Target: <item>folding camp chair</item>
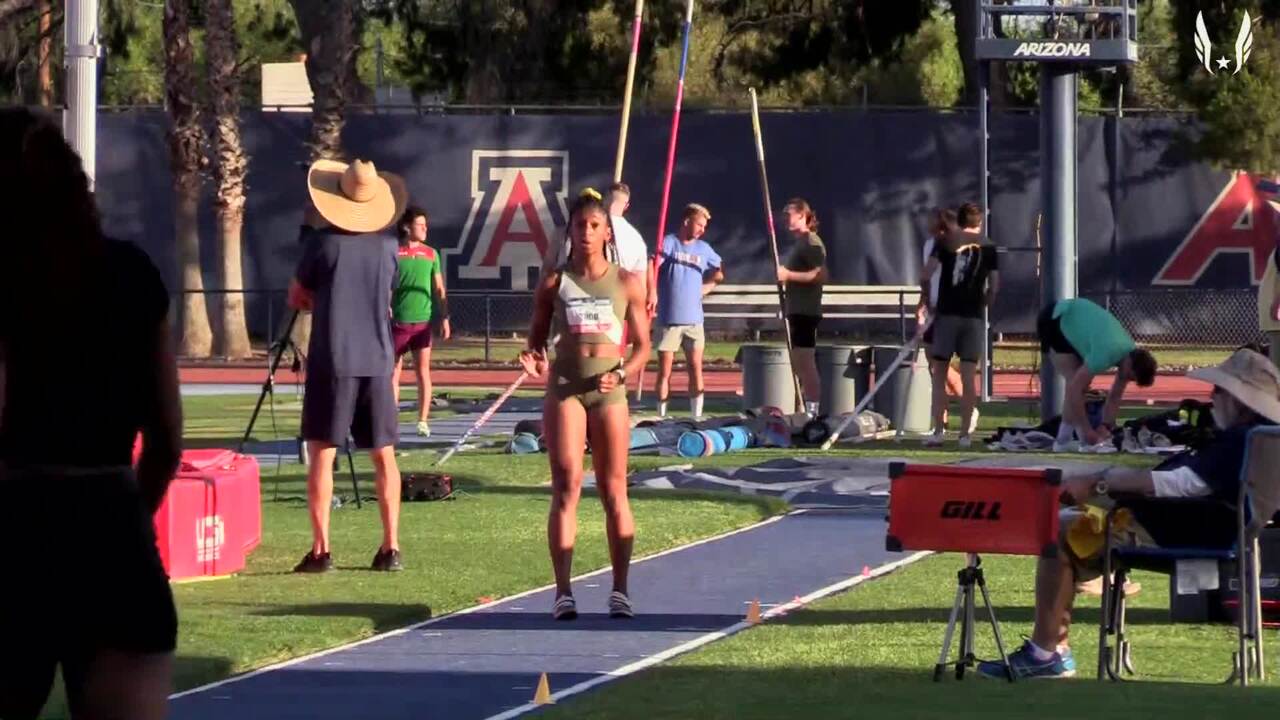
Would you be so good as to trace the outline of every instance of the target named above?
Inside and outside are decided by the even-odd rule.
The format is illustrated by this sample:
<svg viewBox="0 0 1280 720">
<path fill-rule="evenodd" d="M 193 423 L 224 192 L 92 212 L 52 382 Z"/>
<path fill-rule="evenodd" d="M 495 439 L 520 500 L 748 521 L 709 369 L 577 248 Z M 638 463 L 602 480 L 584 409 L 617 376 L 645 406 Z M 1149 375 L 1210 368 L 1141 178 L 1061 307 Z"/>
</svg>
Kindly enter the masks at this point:
<svg viewBox="0 0 1280 720">
<path fill-rule="evenodd" d="M 1233 654 L 1233 670 L 1226 682 L 1246 686 L 1251 675 L 1259 681 L 1264 678 L 1260 580 L 1259 535 L 1280 507 L 1280 427 L 1268 426 L 1253 429 L 1247 437 L 1240 492 L 1234 507 L 1201 499 L 1175 498 L 1164 499 L 1144 498 L 1118 504 L 1106 517 L 1102 606 L 1099 635 L 1098 679 L 1120 680 L 1122 671 L 1135 675 L 1130 656 L 1130 644 L 1125 631 L 1125 599 L 1123 588 L 1128 569 L 1135 568 L 1171 572 L 1177 560 L 1202 559 L 1236 561 L 1240 593 L 1239 610 L 1236 614 L 1238 649 Z M 1213 524 L 1214 519 L 1233 521 L 1234 533 L 1222 533 L 1202 547 L 1144 548 L 1127 545 L 1113 545 L 1111 531 L 1116 509 L 1140 502 L 1172 514 L 1182 513 L 1200 526 Z M 1108 642 L 1111 635 L 1115 636 L 1114 646 Z"/>
</svg>

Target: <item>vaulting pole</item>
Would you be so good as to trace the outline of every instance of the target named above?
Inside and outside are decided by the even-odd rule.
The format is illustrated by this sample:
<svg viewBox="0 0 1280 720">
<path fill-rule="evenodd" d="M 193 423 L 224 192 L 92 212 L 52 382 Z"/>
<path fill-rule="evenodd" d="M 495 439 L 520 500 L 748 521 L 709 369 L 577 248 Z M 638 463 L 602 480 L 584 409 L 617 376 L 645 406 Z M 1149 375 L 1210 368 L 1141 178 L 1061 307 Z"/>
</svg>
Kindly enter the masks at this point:
<svg viewBox="0 0 1280 720">
<path fill-rule="evenodd" d="M 657 275 L 662 243 L 665 236 L 666 222 L 673 176 L 682 104 L 690 41 L 695 0 L 687 0 L 682 51 L 667 157 L 667 163 L 658 219 L 658 224 L 654 250 L 650 264 L 650 287 L 653 287 L 657 297 Z M 644 381 L 644 370 L 642 367 L 634 398 L 639 401 L 642 396 Z"/>
<path fill-rule="evenodd" d="M 644 5 L 644 0 L 636 0 L 632 32 L 632 42 L 628 64 L 618 142 L 616 154 L 613 179 L 615 183 L 622 180 L 625 153 L 631 108 L 635 76 L 642 26 L 642 20 Z"/>
</svg>

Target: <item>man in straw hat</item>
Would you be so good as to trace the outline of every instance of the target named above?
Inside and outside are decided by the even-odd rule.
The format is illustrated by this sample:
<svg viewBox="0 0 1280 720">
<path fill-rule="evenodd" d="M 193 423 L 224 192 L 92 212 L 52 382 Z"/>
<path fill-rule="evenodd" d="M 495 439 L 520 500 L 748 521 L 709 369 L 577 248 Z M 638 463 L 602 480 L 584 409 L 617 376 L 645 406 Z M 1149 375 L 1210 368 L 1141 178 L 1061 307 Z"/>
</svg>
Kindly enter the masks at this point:
<svg viewBox="0 0 1280 720">
<path fill-rule="evenodd" d="M 1101 571 L 1103 540 L 1100 518 L 1108 508 L 1122 503 L 1124 510 L 1116 515 L 1113 531 L 1118 541 L 1153 547 L 1170 546 L 1229 547 L 1235 540 L 1236 507 L 1247 436 L 1255 426 L 1280 423 L 1280 372 L 1266 357 L 1250 349 L 1240 349 L 1216 367 L 1193 370 L 1187 376 L 1212 384 L 1212 412 L 1218 432 L 1207 445 L 1174 455 L 1151 470 L 1114 467 L 1065 479 L 1063 489 L 1063 502 L 1087 506 L 1083 511 L 1064 510 L 1060 547 L 1056 557 L 1039 559 L 1035 584 L 1036 602 L 1035 623 L 1032 638 L 1008 658 L 1018 677 L 1052 678 L 1073 676 L 1077 668 L 1067 641 L 1076 582 L 1098 576 Z M 1156 498 L 1203 498 L 1205 502 L 1187 502 L 1174 511 L 1168 504 L 1145 503 L 1141 496 Z M 1001 663 L 981 663 L 978 671 L 989 677 L 1005 678 Z M 1109 492 L 1129 498 L 1110 499 Z"/>
<path fill-rule="evenodd" d="M 359 160 L 349 164 L 319 159 L 308 171 L 309 208 L 306 224 L 312 226 L 290 290 L 290 306 L 315 313 L 309 348 L 301 431 L 308 445 L 308 498 L 313 530 L 313 546 L 296 567 L 295 572 L 323 572 L 330 569 L 329 524 L 336 448 L 352 437 L 357 447 L 370 449 L 383 525 L 383 541 L 373 561 L 373 570 L 401 570 L 397 533 L 400 496 L 400 476 L 394 455 L 398 419 L 392 384 L 394 362 L 390 323 L 390 300 L 398 278 L 397 240 L 385 231 L 401 216 L 408 201 L 404 183 L 398 176 L 378 172 L 373 163 Z"/>
</svg>

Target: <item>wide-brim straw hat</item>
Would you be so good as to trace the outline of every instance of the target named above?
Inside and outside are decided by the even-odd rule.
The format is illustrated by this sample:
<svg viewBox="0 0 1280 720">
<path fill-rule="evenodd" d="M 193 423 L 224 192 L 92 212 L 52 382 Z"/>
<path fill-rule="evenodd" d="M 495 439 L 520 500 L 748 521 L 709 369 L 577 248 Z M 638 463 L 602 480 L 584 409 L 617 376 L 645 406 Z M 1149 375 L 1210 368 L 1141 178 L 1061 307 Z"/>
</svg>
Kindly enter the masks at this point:
<svg viewBox="0 0 1280 720">
<path fill-rule="evenodd" d="M 356 160 L 349 164 L 333 160 L 321 159 L 312 164 L 308 173 L 308 188 L 311 200 L 320 216 L 330 224 L 345 231 L 361 233 L 380 231 L 390 226 L 400 218 L 407 204 L 408 194 L 403 179 L 391 173 L 379 172 L 371 161 Z"/>
<path fill-rule="evenodd" d="M 1187 373 L 1188 376 L 1218 386 L 1259 415 L 1273 422 L 1280 423 L 1280 371 L 1268 358 L 1250 349 L 1239 349 L 1224 362 L 1214 367 L 1195 369 Z"/>
</svg>

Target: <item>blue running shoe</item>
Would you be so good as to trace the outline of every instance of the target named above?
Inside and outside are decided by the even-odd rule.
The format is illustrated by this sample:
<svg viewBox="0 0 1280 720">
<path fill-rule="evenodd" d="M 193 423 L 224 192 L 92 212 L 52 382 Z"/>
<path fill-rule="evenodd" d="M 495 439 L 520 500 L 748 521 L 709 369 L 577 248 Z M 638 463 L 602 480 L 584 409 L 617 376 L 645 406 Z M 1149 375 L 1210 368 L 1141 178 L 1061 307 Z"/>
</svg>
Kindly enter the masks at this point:
<svg viewBox="0 0 1280 720">
<path fill-rule="evenodd" d="M 1052 679 L 1074 677 L 1076 673 L 1076 665 L 1072 654 L 1069 649 L 1062 653 L 1055 652 L 1048 660 L 1037 660 L 1033 652 L 1030 641 L 1026 641 L 1021 648 L 1008 656 L 1009 662 L 1016 679 Z M 998 661 L 980 662 L 976 671 L 983 676 L 995 679 L 1007 679 L 1004 665 Z"/>
</svg>

